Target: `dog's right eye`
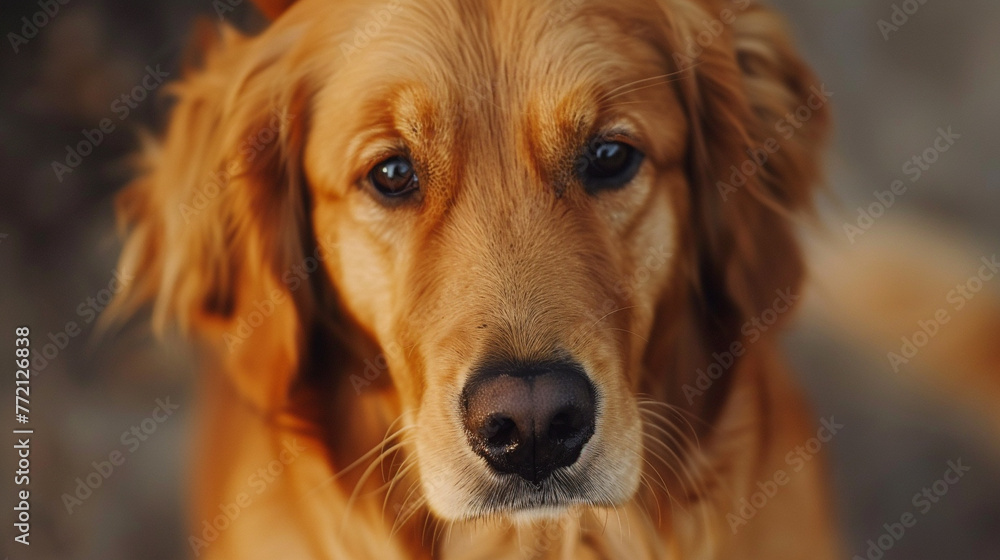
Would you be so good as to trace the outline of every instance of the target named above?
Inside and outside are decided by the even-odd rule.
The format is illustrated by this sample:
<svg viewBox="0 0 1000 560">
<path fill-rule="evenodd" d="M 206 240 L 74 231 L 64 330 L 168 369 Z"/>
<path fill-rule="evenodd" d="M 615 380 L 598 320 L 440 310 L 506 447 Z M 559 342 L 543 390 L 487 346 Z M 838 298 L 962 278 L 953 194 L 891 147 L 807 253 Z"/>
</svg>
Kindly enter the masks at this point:
<svg viewBox="0 0 1000 560">
<path fill-rule="evenodd" d="M 392 198 L 405 197 L 418 189 L 418 180 L 412 163 L 404 156 L 395 156 L 380 162 L 372 168 L 368 175 L 369 182 L 381 195 Z"/>
<path fill-rule="evenodd" d="M 612 190 L 620 188 L 627 184 L 635 177 L 643 160 L 644 154 L 626 142 L 598 139 L 591 143 L 577 161 L 577 171 L 585 187 L 591 194 L 604 190 Z"/>
</svg>

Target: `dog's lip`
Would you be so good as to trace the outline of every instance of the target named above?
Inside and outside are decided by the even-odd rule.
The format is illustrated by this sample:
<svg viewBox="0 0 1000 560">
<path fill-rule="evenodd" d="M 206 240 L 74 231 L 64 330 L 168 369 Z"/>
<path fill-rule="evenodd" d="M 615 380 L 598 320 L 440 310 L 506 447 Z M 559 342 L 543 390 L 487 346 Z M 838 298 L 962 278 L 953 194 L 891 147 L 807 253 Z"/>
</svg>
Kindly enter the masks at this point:
<svg viewBox="0 0 1000 560">
<path fill-rule="evenodd" d="M 586 498 L 581 496 L 571 497 L 542 498 L 539 494 L 522 494 L 509 503 L 495 504 L 479 509 L 469 518 L 495 516 L 515 517 L 520 516 L 538 517 L 557 516 L 572 508 L 583 506 L 590 507 L 610 507 L 614 505 L 600 500 Z"/>
<path fill-rule="evenodd" d="M 526 480 L 515 474 L 507 474 L 505 473 L 497 475 L 500 477 L 513 480 L 513 484 L 518 484 L 522 489 L 526 489 L 530 492 L 540 493 L 545 489 L 546 483 L 553 479 L 554 473 L 537 482 Z"/>
<path fill-rule="evenodd" d="M 588 506 L 597 506 L 608 505 L 591 491 L 592 483 L 586 474 L 581 472 L 571 473 L 568 468 L 562 468 L 537 483 L 530 482 L 514 474 L 506 474 L 496 475 L 493 486 L 482 491 L 477 500 L 474 517 L 495 515 L 554 514 L 569 508 L 583 505 Z"/>
</svg>

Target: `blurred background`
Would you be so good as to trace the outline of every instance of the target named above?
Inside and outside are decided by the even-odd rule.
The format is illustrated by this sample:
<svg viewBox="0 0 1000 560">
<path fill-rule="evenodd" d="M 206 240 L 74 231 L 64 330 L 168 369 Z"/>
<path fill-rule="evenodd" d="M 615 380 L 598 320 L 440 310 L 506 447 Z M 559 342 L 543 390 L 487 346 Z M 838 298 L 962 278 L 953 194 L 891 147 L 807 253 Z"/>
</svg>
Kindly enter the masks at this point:
<svg viewBox="0 0 1000 560">
<path fill-rule="evenodd" d="M 250 31 L 264 24 L 249 2 L 73 0 L 33 33 L 23 27 L 40 9 L 37 0 L 4 0 L 0 13 L 0 77 L 0 336 L 12 340 L 15 325 L 30 325 L 34 345 L 51 341 L 56 349 L 36 364 L 33 385 L 32 555 L 10 545 L 13 495 L 9 481 L 1 487 L 2 554 L 14 558 L 102 560 L 188 558 L 184 508 L 187 478 L 185 468 L 193 409 L 193 360 L 181 343 L 157 344 L 139 322 L 104 340 L 94 339 L 94 320 L 117 285 L 114 270 L 118 249 L 111 199 L 130 176 L 129 156 L 135 152 L 141 131 L 161 131 L 168 108 L 161 95 L 162 77 L 174 79 L 196 17 L 219 20 L 214 4 L 237 4 L 223 14 L 227 21 Z M 955 283 L 966 280 L 980 256 L 1000 250 L 1000 32 L 1000 3 L 989 0 L 838 0 L 771 0 L 787 17 L 803 52 L 833 95 L 836 135 L 829 160 L 831 194 L 821 202 L 832 242 L 849 244 L 841 226 L 899 178 L 910 187 L 886 213 L 932 222 L 969 243 L 968 269 L 954 270 Z M 811 319 L 807 312 L 787 336 L 787 350 L 815 404 L 817 418 L 833 416 L 846 426 L 830 444 L 836 498 L 847 554 L 865 556 L 868 543 L 913 508 L 912 496 L 942 477 L 950 462 L 959 459 L 972 469 L 883 556 L 888 559 L 1000 559 L 1000 444 L 981 416 L 960 402 L 938 399 L 932 386 L 907 382 L 908 371 L 893 372 L 881 351 Z M 950 127 L 961 138 L 912 184 L 903 165 L 932 146 L 940 128 Z M 124 450 L 125 460 L 83 501 L 68 504 L 63 500 L 115 450 Z M 144 421 L 167 398 L 179 408 L 142 441 L 124 446 L 121 436 Z M 12 453 L 0 453 L 2 473 L 14 472 Z M 77 158 L 66 150 L 83 142 L 92 146 Z M 904 6 L 917 12 L 893 20 L 894 6 Z M 13 384 L 5 381 L 2 392 L 9 396 Z M 1000 282 L 985 289 L 997 293 Z"/>
</svg>

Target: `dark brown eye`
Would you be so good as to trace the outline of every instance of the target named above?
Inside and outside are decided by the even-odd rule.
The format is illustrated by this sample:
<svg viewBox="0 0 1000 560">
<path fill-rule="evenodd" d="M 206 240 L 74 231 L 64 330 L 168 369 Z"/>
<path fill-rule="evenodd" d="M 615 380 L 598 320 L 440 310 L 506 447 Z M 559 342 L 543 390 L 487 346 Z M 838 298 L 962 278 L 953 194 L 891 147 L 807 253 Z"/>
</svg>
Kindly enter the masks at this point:
<svg viewBox="0 0 1000 560">
<path fill-rule="evenodd" d="M 585 187 L 592 193 L 601 190 L 621 188 L 634 178 L 644 157 L 642 153 L 632 146 L 623 142 L 613 141 L 595 140 L 589 144 L 585 152 L 578 160 L 578 173 Z"/>
<path fill-rule="evenodd" d="M 402 156 L 395 156 L 378 163 L 369 173 L 368 178 L 374 188 L 381 194 L 387 197 L 399 197 L 408 195 L 417 190 L 418 186 L 417 177 L 412 164 L 408 159 Z"/>
</svg>

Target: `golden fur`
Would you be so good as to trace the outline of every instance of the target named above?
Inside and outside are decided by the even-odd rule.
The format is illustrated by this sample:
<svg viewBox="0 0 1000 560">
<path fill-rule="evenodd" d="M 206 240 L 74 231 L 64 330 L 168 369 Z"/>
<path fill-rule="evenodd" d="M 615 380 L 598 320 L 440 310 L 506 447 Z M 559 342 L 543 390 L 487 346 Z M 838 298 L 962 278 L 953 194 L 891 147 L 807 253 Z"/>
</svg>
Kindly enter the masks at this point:
<svg viewBox="0 0 1000 560">
<path fill-rule="evenodd" d="M 267 6 L 275 21 L 256 37 L 227 30 L 204 51 L 204 61 L 171 89 L 177 101 L 164 140 L 148 157 L 148 169 L 119 200 L 128 235 L 121 263 L 139 279 L 118 305 L 129 310 L 151 301 L 155 325 L 177 324 L 198 337 L 204 354 L 191 543 L 200 558 L 416 559 L 420 558 L 821 559 L 837 557 L 820 459 L 803 469 L 746 525 L 733 532 L 726 515 L 784 465 L 786 453 L 815 434 L 815 422 L 786 374 L 771 328 L 721 377 L 693 399 L 686 395 L 700 371 L 746 336 L 742 325 L 772 305 L 778 291 L 798 292 L 804 270 L 793 234 L 793 217 L 808 212 L 828 118 L 814 91 L 821 86 L 797 56 L 777 16 L 748 0 L 497 0 L 402 0 L 386 2 L 304 0 Z M 572 473 L 587 484 L 585 495 L 550 508 L 513 511 L 490 506 L 491 495 L 519 491 L 496 481 L 466 443 L 453 406 L 470 367 L 488 353 L 518 358 L 545 356 L 563 350 L 584 364 L 603 401 L 597 429 Z M 646 155 L 638 176 L 624 189 L 587 195 L 571 174 L 573 159 L 589 138 L 608 129 L 624 130 Z M 416 160 L 422 188 L 417 203 L 388 208 L 359 186 L 373 162 L 401 150 Z M 215 538 L 203 528 L 247 490 L 248 476 L 283 456 L 283 471 Z M 764 146 L 775 147 L 763 167 L 732 191 L 718 185 Z M 786 115 L 811 104 L 811 117 L 787 135 L 775 126 Z M 287 454 L 294 439 L 304 450 Z"/>
</svg>

